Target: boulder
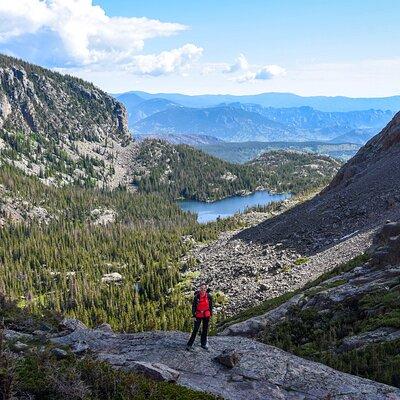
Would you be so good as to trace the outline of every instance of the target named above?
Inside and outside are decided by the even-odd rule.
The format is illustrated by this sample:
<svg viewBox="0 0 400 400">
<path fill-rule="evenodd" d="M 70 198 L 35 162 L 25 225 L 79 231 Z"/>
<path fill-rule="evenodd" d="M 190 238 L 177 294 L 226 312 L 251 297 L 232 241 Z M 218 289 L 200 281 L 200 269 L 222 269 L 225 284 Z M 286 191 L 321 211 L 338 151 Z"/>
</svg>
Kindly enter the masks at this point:
<svg viewBox="0 0 400 400">
<path fill-rule="evenodd" d="M 294 296 L 289 300 L 276 308 L 271 310 L 266 313 L 229 326 L 222 330 L 218 335 L 243 336 L 255 336 L 264 329 L 268 325 L 274 324 L 282 320 L 285 316 L 288 311 L 291 307 L 300 305 L 304 300 L 304 294 L 299 294 Z"/>
<path fill-rule="evenodd" d="M 17 340 L 30 340 L 34 337 L 30 334 L 28 334 L 8 329 L 5 329 L 4 332 L 4 336 L 6 340 L 14 341 Z"/>
<path fill-rule="evenodd" d="M 84 323 L 77 319 L 71 318 L 64 318 L 59 325 L 61 329 L 65 329 L 70 331 L 74 331 L 78 329 L 87 329 L 87 327 Z"/>
<path fill-rule="evenodd" d="M 264 283 L 261 283 L 259 286 L 259 291 L 267 291 L 269 288 L 269 286 Z"/>
<path fill-rule="evenodd" d="M 176 382 L 180 376 L 179 372 L 161 363 L 142 362 L 136 361 L 128 368 L 129 370 L 141 373 L 155 380 L 159 381 Z"/>
<path fill-rule="evenodd" d="M 105 323 L 103 323 L 97 327 L 96 326 L 96 330 L 100 330 L 100 331 L 109 333 L 113 333 L 113 331 L 110 325 L 111 324 Z"/>
<path fill-rule="evenodd" d="M 48 332 L 46 332 L 42 330 L 35 330 L 33 333 L 33 335 L 37 338 L 41 340 L 44 340 L 48 338 L 49 336 Z"/>
<path fill-rule="evenodd" d="M 104 274 L 100 281 L 103 283 L 107 283 L 120 282 L 123 280 L 123 276 L 120 273 L 116 272 L 111 272 L 113 273 Z"/>
<path fill-rule="evenodd" d="M 373 262 L 379 265 L 385 265 L 391 263 L 396 263 L 400 262 L 400 222 L 387 222 L 377 233 L 374 238 L 373 243 L 369 251 L 373 260 Z"/>
<path fill-rule="evenodd" d="M 58 360 L 63 359 L 68 357 L 68 352 L 62 349 L 58 348 L 55 348 L 51 350 L 51 354 L 57 358 Z"/>
<path fill-rule="evenodd" d="M 229 368 L 233 368 L 234 367 L 238 364 L 240 360 L 240 356 L 235 349 L 225 349 L 221 354 L 216 357 L 216 360 L 223 365 L 224 365 Z"/>
<path fill-rule="evenodd" d="M 27 351 L 29 348 L 30 347 L 26 344 L 19 341 L 17 341 L 12 345 L 12 349 L 16 352 L 18 352 L 18 353 Z"/>
<path fill-rule="evenodd" d="M 387 327 L 383 327 L 375 330 L 362 333 L 361 334 L 344 338 L 341 345 L 338 347 L 337 352 L 340 353 L 349 351 L 357 348 L 361 348 L 366 346 L 372 343 L 380 343 L 394 341 L 400 339 L 400 330 L 393 328 Z"/>
<path fill-rule="evenodd" d="M 116 211 L 111 209 L 95 209 L 91 211 L 91 215 L 93 222 L 94 225 L 99 225 L 106 226 L 106 225 L 114 223 L 116 219 L 117 215 Z"/>
<path fill-rule="evenodd" d="M 71 347 L 71 350 L 74 354 L 79 355 L 81 355 L 85 353 L 90 349 L 88 344 L 87 344 L 83 342 L 76 342 L 78 343 L 74 343 Z"/>
</svg>

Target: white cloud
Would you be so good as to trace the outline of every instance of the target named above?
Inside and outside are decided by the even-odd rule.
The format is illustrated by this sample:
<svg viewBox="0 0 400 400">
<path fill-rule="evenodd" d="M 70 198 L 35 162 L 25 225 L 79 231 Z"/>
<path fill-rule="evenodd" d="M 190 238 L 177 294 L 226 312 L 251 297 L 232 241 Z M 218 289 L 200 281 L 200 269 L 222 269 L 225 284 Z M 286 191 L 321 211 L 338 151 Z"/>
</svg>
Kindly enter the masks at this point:
<svg viewBox="0 0 400 400">
<path fill-rule="evenodd" d="M 33 33 L 40 29 L 46 23 L 51 20 L 51 13 L 45 2 L 37 0 L 26 0 L 14 1 L 0 0 L 0 41 L 4 42 L 14 37 L 28 33 Z"/>
<path fill-rule="evenodd" d="M 248 72 L 245 74 L 234 78 L 231 80 L 239 83 L 243 83 L 250 82 L 255 80 L 255 77 L 256 73 L 252 72 Z"/>
<path fill-rule="evenodd" d="M 254 72 L 250 72 L 250 71 L 243 75 L 236 78 L 235 77 L 235 81 L 239 83 L 252 82 L 256 80 L 269 80 L 279 76 L 283 76 L 287 73 L 285 69 L 277 65 L 267 65 Z"/>
<path fill-rule="evenodd" d="M 154 19 L 130 17 L 109 17 L 101 7 L 93 5 L 91 0 L 0 0 L 0 42 L 7 44 L 16 39 L 25 35 L 55 35 L 60 42 L 71 64 L 78 65 L 87 65 L 104 62 L 123 63 L 132 60 L 133 55 L 142 50 L 146 39 L 173 35 L 188 28 L 180 23 L 163 22 Z M 28 50 L 32 44 L 32 37 L 24 42 Z M 47 48 L 46 53 L 52 50 Z"/>
<path fill-rule="evenodd" d="M 127 70 L 130 70 L 135 73 L 141 75 L 148 75 L 155 76 L 166 75 L 174 73 L 183 73 L 195 62 L 202 56 L 203 49 L 192 44 L 187 44 L 179 48 L 168 51 L 164 51 L 159 54 L 141 55 L 135 56 L 133 62 L 127 65 Z"/>
<path fill-rule="evenodd" d="M 277 65 L 267 65 L 257 71 L 254 79 L 259 80 L 266 80 L 271 79 L 278 76 L 282 76 L 286 73 L 285 69 Z"/>
<path fill-rule="evenodd" d="M 236 59 L 234 64 L 230 65 L 225 63 L 220 63 L 208 64 L 202 69 L 202 74 L 206 75 L 217 72 L 222 72 L 228 74 L 236 74 L 228 80 L 239 83 L 252 82 L 259 80 L 269 80 L 275 77 L 285 75 L 285 69 L 277 65 L 266 65 L 262 67 L 254 64 L 250 64 L 245 55 L 241 52 Z M 242 73 L 242 75 L 237 76 L 236 73 Z"/>
<path fill-rule="evenodd" d="M 241 52 L 235 61 L 235 63 L 227 67 L 225 71 L 223 72 L 228 73 L 234 73 L 240 71 L 246 71 L 248 70 L 250 66 L 245 56 Z"/>
</svg>

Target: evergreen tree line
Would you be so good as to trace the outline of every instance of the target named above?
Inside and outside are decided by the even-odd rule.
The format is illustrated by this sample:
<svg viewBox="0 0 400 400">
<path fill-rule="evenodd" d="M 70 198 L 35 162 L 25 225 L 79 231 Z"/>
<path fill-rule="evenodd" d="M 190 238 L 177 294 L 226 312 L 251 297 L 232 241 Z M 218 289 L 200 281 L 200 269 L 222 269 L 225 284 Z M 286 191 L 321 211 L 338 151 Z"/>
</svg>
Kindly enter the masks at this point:
<svg viewBox="0 0 400 400">
<path fill-rule="evenodd" d="M 21 199 L 28 200 L 31 205 L 45 207 L 53 217 L 48 224 L 36 220 L 28 224 L 8 223 L 0 229 L 0 290 L 10 298 L 18 301 L 19 307 L 26 307 L 37 314 L 49 309 L 80 319 L 91 327 L 107 321 L 115 330 L 136 331 L 159 329 L 188 329 L 190 322 L 191 282 L 185 279 L 180 259 L 190 247 L 190 241 L 185 240 L 189 235 L 196 240 L 203 241 L 215 238 L 220 231 L 235 226 L 235 220 L 223 220 L 207 225 L 199 225 L 193 215 L 181 211 L 179 207 L 157 195 L 134 194 L 125 190 L 107 191 L 71 186 L 60 188 L 45 186 L 37 178 L 26 176 L 11 166 L 3 165 L 0 169 L 0 183 L 8 192 Z M 110 209 L 116 212 L 116 221 L 106 226 L 96 225 L 92 215 L 94 209 Z M 105 274 L 118 273 L 123 277 L 118 282 L 104 282 Z"/>
</svg>

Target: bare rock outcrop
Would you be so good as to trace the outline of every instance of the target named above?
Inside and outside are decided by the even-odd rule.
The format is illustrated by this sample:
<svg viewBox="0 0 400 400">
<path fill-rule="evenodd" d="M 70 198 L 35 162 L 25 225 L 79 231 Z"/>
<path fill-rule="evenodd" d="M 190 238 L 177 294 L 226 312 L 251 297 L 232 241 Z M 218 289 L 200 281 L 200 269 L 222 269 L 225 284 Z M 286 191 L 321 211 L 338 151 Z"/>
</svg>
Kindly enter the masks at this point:
<svg viewBox="0 0 400 400">
<path fill-rule="evenodd" d="M 257 400 L 298 399 L 309 400 L 326 399 L 337 400 L 341 399 L 364 400 L 393 400 L 400 399 L 400 390 L 362 378 L 339 372 L 321 364 L 305 360 L 278 349 L 247 338 L 223 336 L 209 338 L 210 350 L 205 351 L 199 347 L 189 354 L 185 349 L 187 334 L 180 332 L 150 332 L 131 334 L 113 334 L 99 330 L 79 329 L 66 336 L 51 339 L 58 345 L 74 346 L 85 343 L 92 355 L 101 360 L 109 362 L 113 367 L 128 370 L 140 370 L 148 374 L 155 374 L 159 378 L 168 379 L 169 373 L 178 384 L 191 388 L 212 393 L 231 400 L 242 400 L 251 398 Z M 229 368 L 214 359 L 228 349 L 233 349 L 240 357 L 240 362 Z"/>
<path fill-rule="evenodd" d="M 175 382 L 178 380 L 180 373 L 177 371 L 161 363 L 139 362 L 133 362 L 132 365 L 125 369 L 132 371 L 141 373 L 155 380 L 160 381 Z"/>
<path fill-rule="evenodd" d="M 370 251 L 374 261 L 377 264 L 400 263 L 400 222 L 388 222 L 380 229 L 374 239 L 372 247 Z"/>
<path fill-rule="evenodd" d="M 395 341 L 400 339 L 400 330 L 395 328 L 385 327 L 383 328 L 379 328 L 375 330 L 352 336 L 344 339 L 342 345 L 338 348 L 338 352 L 343 352 L 364 347 L 369 344 L 374 343 L 378 343 Z"/>
<path fill-rule="evenodd" d="M 18 141 L 30 144 L 18 147 L 18 159 L 9 156 L 9 152 L 4 154 L 4 159 L 28 174 L 35 175 L 48 184 L 68 184 L 74 182 L 84 183 L 90 181 L 102 187 L 131 186 L 132 170 L 127 160 L 131 159 L 136 150 L 136 146 L 133 142 L 127 124 L 127 114 L 124 106 L 111 96 L 93 85 L 80 79 L 65 75 L 4 55 L 0 55 L 0 149 L 11 150 Z M 51 176 L 43 176 L 45 170 L 52 170 Z"/>
</svg>

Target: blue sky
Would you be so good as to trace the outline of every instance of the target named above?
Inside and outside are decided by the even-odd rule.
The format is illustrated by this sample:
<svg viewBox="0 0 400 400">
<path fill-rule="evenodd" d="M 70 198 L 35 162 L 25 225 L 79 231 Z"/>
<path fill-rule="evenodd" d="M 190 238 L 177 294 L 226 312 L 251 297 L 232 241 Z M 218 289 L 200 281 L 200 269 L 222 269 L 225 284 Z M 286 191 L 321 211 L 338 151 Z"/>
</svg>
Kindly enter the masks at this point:
<svg viewBox="0 0 400 400">
<path fill-rule="evenodd" d="M 16 0 L 11 6 L 9 0 L 0 0 L 0 51 L 88 79 L 109 92 L 140 90 L 155 92 L 214 93 L 256 93 L 268 91 L 292 92 L 305 95 L 383 96 L 400 94 L 400 57 L 398 44 L 400 40 L 400 1 L 394 0 L 318 0 L 217 0 L 162 0 Z"/>
</svg>

